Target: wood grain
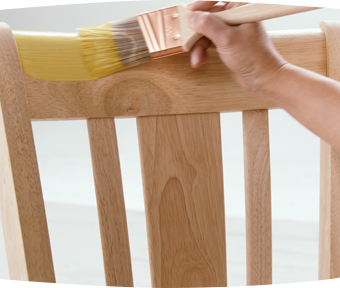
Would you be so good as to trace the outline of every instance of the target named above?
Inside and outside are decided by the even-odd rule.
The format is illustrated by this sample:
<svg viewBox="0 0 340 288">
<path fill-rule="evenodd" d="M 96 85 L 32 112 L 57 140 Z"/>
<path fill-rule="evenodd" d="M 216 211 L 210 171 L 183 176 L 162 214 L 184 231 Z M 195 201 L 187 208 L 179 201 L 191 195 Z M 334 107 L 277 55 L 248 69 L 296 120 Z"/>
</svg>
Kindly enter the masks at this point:
<svg viewBox="0 0 340 288">
<path fill-rule="evenodd" d="M 0 24 L 0 104 L 0 164 L 0 198 L 1 216 L 10 278 L 14 280 L 25 280 L 41 282 L 55 282 L 51 251 L 44 205 L 32 130 L 21 67 L 17 49 L 11 30 L 6 24 Z"/>
<path fill-rule="evenodd" d="M 339 207 L 340 203 L 340 195 L 339 191 L 340 183 L 340 153 L 326 142 L 321 141 L 321 174 L 320 183 L 321 187 L 320 204 L 319 253 L 319 280 L 331 279 L 340 277 L 340 237 L 340 211 Z"/>
<path fill-rule="evenodd" d="M 133 281 L 130 251 L 125 207 L 122 182 L 117 142 L 115 124 L 113 117 L 104 119 L 91 119 L 87 121 L 89 135 L 94 178 L 101 236 L 106 282 L 106 286 L 116 286 L 133 287 Z"/>
<path fill-rule="evenodd" d="M 270 167 L 269 135 L 268 118 L 268 110 L 256 110 L 254 111 L 243 111 L 243 118 L 244 159 L 245 171 L 245 189 L 246 211 L 246 232 L 247 254 L 247 285 L 261 285 L 272 284 L 272 235 L 271 212 L 271 190 Z"/>
<path fill-rule="evenodd" d="M 320 194 L 320 207 L 319 262 L 319 278 L 320 280 L 340 277 L 340 189 L 340 153 L 326 142 L 321 141 Z M 321 27 L 326 34 L 327 48 L 327 76 L 340 82 L 340 22 L 334 21 L 326 21 L 321 23 Z"/>
<path fill-rule="evenodd" d="M 201 287 L 226 286 L 227 282 L 226 269 L 226 253 L 224 207 L 223 182 L 220 125 L 220 117 L 218 113 L 206 114 L 146 117 L 137 118 L 137 123 L 141 160 L 150 260 L 152 287 Z"/>
<path fill-rule="evenodd" d="M 237 25 L 245 23 L 251 23 L 280 17 L 295 14 L 309 11 L 314 10 L 320 8 L 314 7 L 297 6 L 289 5 L 284 5 L 261 3 L 253 3 L 237 7 L 232 10 L 230 9 L 215 13 L 217 17 L 226 23 L 230 25 Z"/>
<path fill-rule="evenodd" d="M 228 70 L 219 59 L 215 50 L 211 49 L 208 63 L 199 69 L 191 69 L 188 53 L 151 61 L 147 63 L 94 81 L 74 82 L 58 82 L 39 80 L 32 78 L 25 74 L 25 82 L 32 120 L 79 119 L 114 117 L 130 117 L 154 115 L 184 114 L 197 113 L 238 111 L 275 108 L 273 104 L 256 95 L 243 89 L 232 80 Z M 289 61 L 297 65 L 324 75 L 326 74 L 326 58 L 324 34 L 319 29 L 314 30 L 278 31 L 270 34 L 279 52 Z"/>
</svg>

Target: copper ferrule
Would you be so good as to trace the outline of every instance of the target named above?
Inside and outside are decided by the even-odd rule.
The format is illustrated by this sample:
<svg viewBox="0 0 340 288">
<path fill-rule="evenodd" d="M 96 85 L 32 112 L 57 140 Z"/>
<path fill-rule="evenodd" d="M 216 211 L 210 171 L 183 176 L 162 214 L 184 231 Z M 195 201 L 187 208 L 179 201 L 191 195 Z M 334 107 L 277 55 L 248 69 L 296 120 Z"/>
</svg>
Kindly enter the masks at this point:
<svg viewBox="0 0 340 288">
<path fill-rule="evenodd" d="M 177 5 L 172 7 L 166 8 L 154 11 L 141 14 L 137 16 L 138 21 L 150 54 L 152 58 L 157 58 L 179 53 L 183 52 L 182 45 L 180 30 L 179 17 Z"/>
</svg>

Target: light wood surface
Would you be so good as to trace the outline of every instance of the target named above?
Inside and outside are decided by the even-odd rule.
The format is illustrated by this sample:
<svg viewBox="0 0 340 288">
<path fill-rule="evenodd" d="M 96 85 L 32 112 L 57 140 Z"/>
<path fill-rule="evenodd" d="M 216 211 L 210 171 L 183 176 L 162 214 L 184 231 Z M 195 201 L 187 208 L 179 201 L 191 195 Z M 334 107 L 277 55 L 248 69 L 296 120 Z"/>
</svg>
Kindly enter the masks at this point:
<svg viewBox="0 0 340 288">
<path fill-rule="evenodd" d="M 199 287 L 226 286 L 227 282 L 226 269 L 226 251 L 223 184 L 220 120 L 218 112 L 213 114 L 205 114 L 145 117 L 137 118 L 137 123 L 141 160 L 145 206 L 150 257 L 151 279 L 153 287 Z"/>
<path fill-rule="evenodd" d="M 236 25 L 246 23 L 256 22 L 260 21 L 294 14 L 338 5 L 340 4 L 340 0 L 298 0 L 300 1 L 292 0 L 287 0 L 283 1 L 279 0 L 264 0 L 266 1 L 261 1 L 242 6 L 236 8 L 215 13 L 215 15 L 225 22 L 231 25 Z"/>
<path fill-rule="evenodd" d="M 321 141 L 321 174 L 320 183 L 321 187 L 320 204 L 319 253 L 319 280 L 331 279 L 340 277 L 340 251 L 339 247 L 340 243 L 340 211 L 339 207 L 340 203 L 340 195 L 339 191 L 340 183 L 340 153 L 326 142 Z"/>
<path fill-rule="evenodd" d="M 40 180 L 31 124 L 20 62 L 15 42 L 10 28 L 4 24 L 0 24 L 0 104 L 0 161 L 1 165 L 0 174 L 0 196 L 1 218 L 3 227 L 8 265 L 10 278 L 14 280 L 27 280 L 41 282 L 55 282 L 51 251 Z"/>
<path fill-rule="evenodd" d="M 185 115 L 187 113 L 220 112 L 274 108 L 274 105 L 251 93 L 245 91 L 232 80 L 227 69 L 219 60 L 215 50 L 211 50 L 209 63 L 199 70 L 190 69 L 189 55 L 185 54 L 158 60 L 95 81 L 75 82 L 55 82 L 34 79 L 24 74 L 24 81 L 14 40 L 10 30 L 2 23 L 0 31 L 0 60 L 2 70 L 0 80 L 0 120 L 1 162 L 6 164 L 0 172 L 1 181 L 0 202 L 11 277 L 15 279 L 51 282 L 55 281 L 46 220 L 30 119 L 37 120 L 149 116 L 137 118 L 149 243 L 152 282 L 153 286 L 226 286 L 226 252 L 220 122 L 218 113 L 197 114 Z M 107 283 L 127 286 L 132 284 L 131 266 L 116 138 L 113 119 L 94 119 L 88 121 L 95 178 L 103 247 Z M 246 171 L 246 177 L 247 203 L 248 223 L 255 221 L 255 217 L 262 217 L 258 223 L 248 226 L 247 233 L 252 241 L 248 243 L 248 282 L 269 281 L 270 262 L 267 250 L 259 252 L 269 241 L 268 205 L 250 205 L 251 201 L 268 201 L 269 160 L 255 158 L 253 150 L 265 156 L 267 144 L 258 140 L 253 144 L 249 138 L 245 140 Z M 320 237 L 320 278 L 335 278 L 340 270 L 336 263 L 339 234 L 337 225 L 340 214 L 337 204 L 338 157 L 330 147 L 322 147 L 322 175 L 320 230 L 324 232 Z M 326 59 L 324 33 L 317 31 L 276 32 L 272 37 L 277 48 L 289 62 L 326 75 Z M 245 112 L 246 135 L 265 135 L 264 124 L 254 125 L 262 122 L 265 117 Z M 328 75 L 340 75 L 339 70 L 329 67 Z M 338 51 L 335 45 L 329 45 L 329 56 Z M 114 177 L 104 177 L 108 171 L 114 171 Z M 262 177 L 263 182 L 257 185 L 255 177 Z M 150 116 L 150 115 L 180 114 L 184 115 Z M 250 193 L 252 189 L 259 191 L 257 195 Z M 117 261 L 125 264 L 117 267 Z M 261 264 L 255 268 L 254 261 Z M 332 23 L 327 29 L 333 29 Z M 117 230 L 126 232 L 117 234 Z"/>
<path fill-rule="evenodd" d="M 325 142 L 321 140 L 321 168 L 320 183 L 321 187 L 320 196 L 320 212 L 319 267 L 319 279 L 340 278 L 340 217 L 340 153 L 335 149 Z M 321 27 L 326 34 L 327 48 L 327 76 L 340 82 L 340 22 L 332 21 L 326 21 L 321 23 Z"/>
<path fill-rule="evenodd" d="M 261 21 L 269 19 L 276 18 L 293 14 L 314 10 L 320 8 L 312 7 L 286 5 L 270 4 L 257 3 L 253 3 L 241 6 L 232 9 L 226 10 L 219 12 L 213 14 L 224 22 L 230 25 L 236 25 Z M 190 11 L 187 7 L 179 6 L 179 12 L 181 32 L 182 46 L 183 50 L 187 52 L 191 50 L 194 45 L 202 36 L 201 34 L 198 34 L 189 27 L 188 23 L 187 18 L 190 13 Z"/>
<path fill-rule="evenodd" d="M 272 284 L 272 239 L 271 206 L 271 190 L 270 167 L 269 133 L 268 120 L 268 110 L 257 110 L 253 111 L 243 111 L 243 133 L 244 149 L 245 183 L 246 217 L 247 264 L 247 285 L 261 285 Z"/>
<path fill-rule="evenodd" d="M 191 69 L 188 54 L 182 54 L 148 62 L 148 63 L 116 73 L 104 78 L 93 81 L 75 82 L 58 82 L 39 80 L 32 78 L 25 74 L 25 83 L 32 120 L 73 119 L 80 119 L 110 117 L 129 117 L 168 114 L 183 114 L 213 112 L 223 112 L 274 108 L 274 105 L 255 94 L 246 91 L 233 81 L 226 67 L 221 63 L 215 50 L 209 50 L 210 59 L 201 69 Z M 290 62 L 324 75 L 326 74 L 326 58 L 324 34 L 319 29 L 314 30 L 278 31 L 271 34 L 273 40 L 280 53 Z"/>
<path fill-rule="evenodd" d="M 87 121 L 88 128 L 95 185 L 97 203 L 102 245 L 106 283 L 109 286 L 125 286 L 129 287 L 133 286 L 133 281 L 128 233 L 122 182 L 119 158 L 117 140 L 116 136 L 115 123 L 113 118 L 108 118 L 104 119 L 91 119 Z"/>
</svg>

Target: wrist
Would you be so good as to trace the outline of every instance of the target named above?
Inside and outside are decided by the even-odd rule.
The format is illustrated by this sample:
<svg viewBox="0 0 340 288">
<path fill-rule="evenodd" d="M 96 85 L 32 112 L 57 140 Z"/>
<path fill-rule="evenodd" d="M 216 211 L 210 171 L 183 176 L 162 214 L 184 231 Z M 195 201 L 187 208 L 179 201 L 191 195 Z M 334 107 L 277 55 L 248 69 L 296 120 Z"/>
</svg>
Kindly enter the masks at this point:
<svg viewBox="0 0 340 288">
<path fill-rule="evenodd" d="M 257 73 L 258 77 L 255 78 L 253 82 L 251 87 L 251 91 L 264 96 L 270 94 L 275 93 L 279 86 L 278 86 L 284 76 L 288 72 L 286 71 L 291 70 L 292 65 L 283 59 L 279 59 L 274 65 L 274 62 L 270 68 L 268 66 L 263 68 L 259 73 Z"/>
</svg>

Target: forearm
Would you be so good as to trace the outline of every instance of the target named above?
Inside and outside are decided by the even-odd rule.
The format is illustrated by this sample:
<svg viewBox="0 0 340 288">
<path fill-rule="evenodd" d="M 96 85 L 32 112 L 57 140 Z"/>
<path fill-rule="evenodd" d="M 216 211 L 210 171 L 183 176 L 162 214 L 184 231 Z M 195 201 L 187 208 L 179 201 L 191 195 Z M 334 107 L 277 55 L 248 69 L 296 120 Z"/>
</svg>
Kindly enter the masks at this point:
<svg viewBox="0 0 340 288">
<path fill-rule="evenodd" d="M 301 123 L 314 133 L 340 151 L 340 83 L 336 81 L 296 66 L 287 64 L 268 80 L 258 92 L 261 95 L 285 110 Z"/>
<path fill-rule="evenodd" d="M 191 28 L 211 40 L 218 52 L 222 61 L 229 69 L 234 79 L 243 87 L 258 93 L 285 110 L 310 130 L 340 151 L 340 83 L 336 81 L 290 64 L 277 52 L 273 44 L 267 35 L 263 25 L 259 23 L 251 23 L 234 26 L 227 25 L 210 13 L 196 12 L 191 13 L 188 19 Z M 195 46 L 192 51 L 192 67 L 197 68 L 206 62 L 207 58 L 206 52 L 211 42 L 203 38 Z M 229 5 L 227 1 L 224 6 L 214 6 L 215 2 L 204 1 L 194 5 L 195 10 L 225 9 Z"/>
</svg>

